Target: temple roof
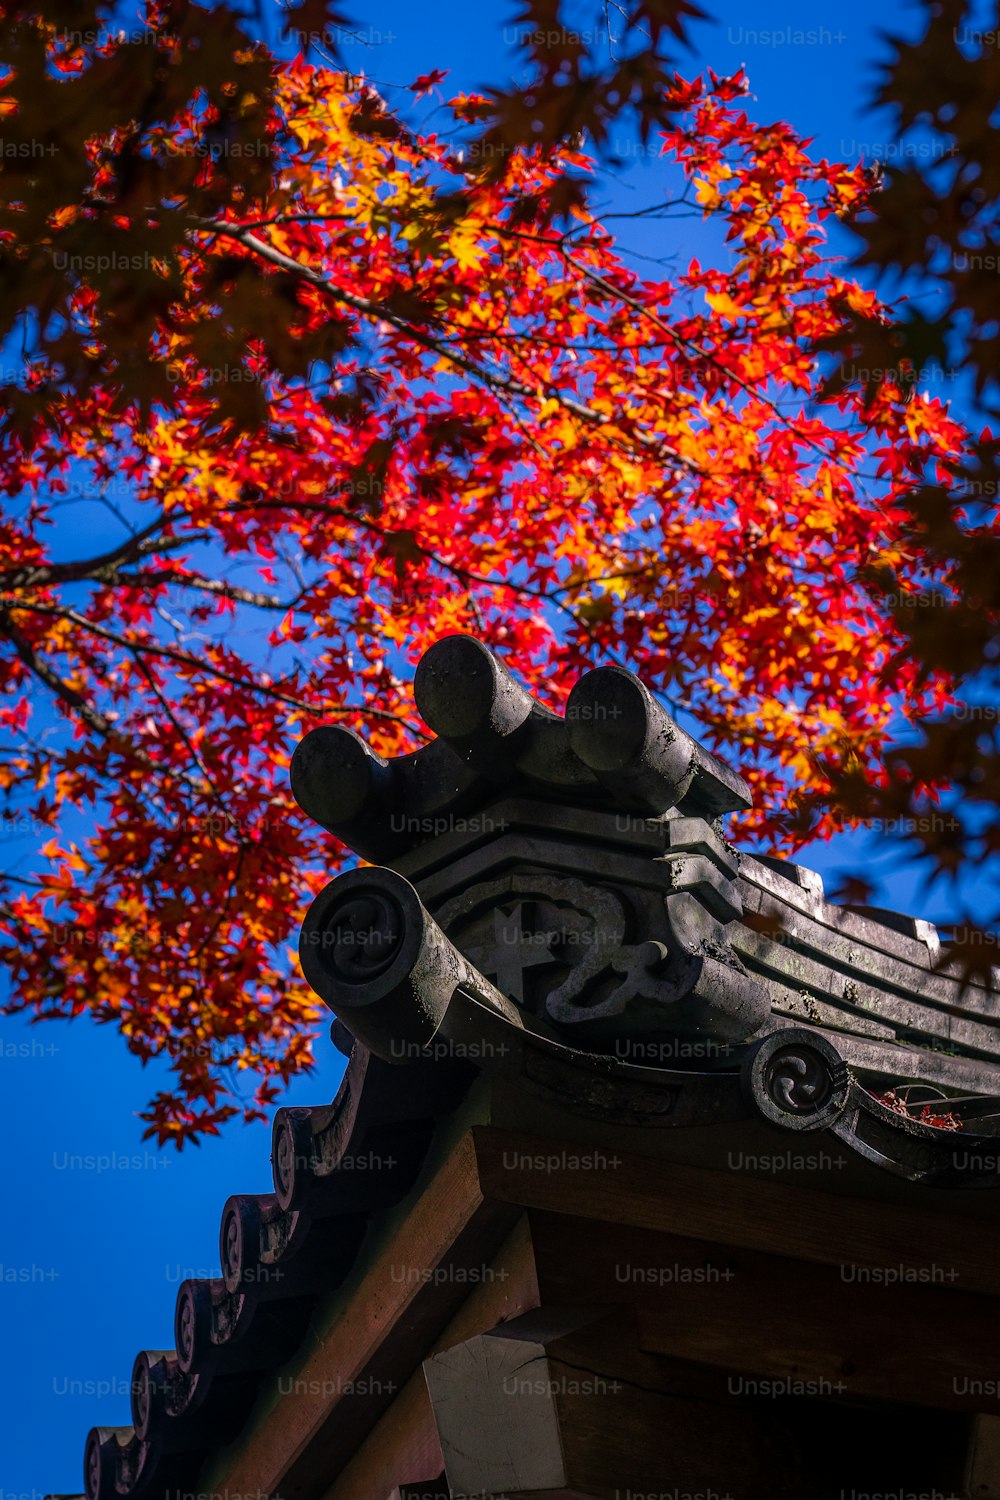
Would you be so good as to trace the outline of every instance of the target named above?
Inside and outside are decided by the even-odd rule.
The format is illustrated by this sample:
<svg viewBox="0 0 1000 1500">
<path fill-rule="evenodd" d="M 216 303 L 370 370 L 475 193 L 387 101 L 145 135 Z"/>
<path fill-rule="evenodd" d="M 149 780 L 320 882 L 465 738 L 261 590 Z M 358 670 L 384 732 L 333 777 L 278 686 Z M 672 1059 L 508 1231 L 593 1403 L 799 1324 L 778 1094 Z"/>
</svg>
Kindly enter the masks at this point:
<svg viewBox="0 0 1000 1500">
<path fill-rule="evenodd" d="M 336 933 L 336 910 L 367 895 L 383 915 L 408 907 L 411 940 L 420 928 L 473 992 L 537 1032 L 572 1040 L 589 1051 L 668 1045 L 681 1039 L 730 1065 L 772 1030 L 802 1023 L 834 1038 L 846 1061 L 887 1088 L 906 1082 L 921 1106 L 937 1093 L 987 1096 L 981 1106 L 965 1099 L 965 1112 L 989 1113 L 1000 1090 L 1000 969 L 988 986 L 962 976 L 931 924 L 890 912 L 826 902 L 820 876 L 788 861 L 740 854 L 726 839 L 721 817 L 751 804 L 744 779 L 690 738 L 632 673 L 614 666 L 589 671 L 572 689 L 562 718 L 539 705 L 476 639 L 455 635 L 432 646 L 419 665 L 413 685 L 417 706 L 438 737 L 412 754 L 386 762 L 345 728 L 320 728 L 304 738 L 292 759 L 292 786 L 303 810 L 359 853 L 385 867 L 340 877 L 317 899 L 304 926 L 300 953 L 309 982 L 367 1045 L 389 1045 L 393 1026 L 405 1031 L 430 996 L 400 995 L 384 1037 L 377 1034 L 393 985 L 417 955 L 408 948 L 392 970 L 392 984 L 371 973 L 374 948 L 389 963 L 388 932 L 371 927 L 367 970 L 346 974 L 344 956 L 360 935 Z"/>
<path fill-rule="evenodd" d="M 277 1371 L 315 1340 L 318 1314 L 372 1256 L 380 1225 L 421 1181 L 449 1119 L 479 1088 L 510 1102 L 504 1108 L 650 1153 L 710 1162 L 735 1143 L 784 1132 L 786 1140 L 823 1139 L 871 1194 L 998 1186 L 1000 973 L 988 987 L 963 980 L 930 924 L 889 913 L 826 902 L 819 876 L 790 862 L 741 854 L 727 841 L 720 819 L 750 803 L 744 780 L 686 734 L 630 672 L 600 667 L 576 684 L 562 718 L 539 706 L 476 640 L 451 636 L 428 651 L 415 675 L 416 704 L 437 738 L 413 754 L 386 762 L 349 731 L 324 726 L 305 737 L 293 757 L 292 786 L 304 810 L 365 859 L 382 862 L 342 873 L 316 898 L 303 925 L 300 950 L 305 977 L 336 1013 L 335 1034 L 352 1059 L 335 1102 L 317 1109 L 279 1109 L 273 1125 L 273 1193 L 230 1197 L 221 1213 L 221 1279 L 184 1281 L 177 1294 L 174 1349 L 140 1352 L 132 1370 L 131 1425 L 90 1431 L 84 1469 L 90 1500 L 194 1491 L 214 1454 L 238 1435 Z M 386 1398 L 359 1388 L 328 1438 L 330 1455 L 346 1452 L 351 1424 L 371 1424 Z M 420 1359 L 404 1342 L 396 1348 L 401 1369 Z"/>
</svg>

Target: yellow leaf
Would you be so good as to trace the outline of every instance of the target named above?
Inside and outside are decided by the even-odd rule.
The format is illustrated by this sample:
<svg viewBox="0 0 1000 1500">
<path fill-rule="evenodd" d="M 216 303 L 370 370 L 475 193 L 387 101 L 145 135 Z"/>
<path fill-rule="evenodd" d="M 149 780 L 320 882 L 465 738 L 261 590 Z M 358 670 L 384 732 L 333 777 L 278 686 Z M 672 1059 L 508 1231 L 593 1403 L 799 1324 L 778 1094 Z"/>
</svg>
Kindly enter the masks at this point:
<svg viewBox="0 0 1000 1500">
<path fill-rule="evenodd" d="M 449 246 L 451 253 L 461 268 L 475 268 L 487 253 L 485 247 L 475 234 L 466 230 L 451 237 Z"/>
<path fill-rule="evenodd" d="M 706 300 L 711 309 L 721 315 L 732 319 L 736 319 L 744 316 L 744 311 L 732 298 L 728 293 L 706 293 Z"/>
</svg>

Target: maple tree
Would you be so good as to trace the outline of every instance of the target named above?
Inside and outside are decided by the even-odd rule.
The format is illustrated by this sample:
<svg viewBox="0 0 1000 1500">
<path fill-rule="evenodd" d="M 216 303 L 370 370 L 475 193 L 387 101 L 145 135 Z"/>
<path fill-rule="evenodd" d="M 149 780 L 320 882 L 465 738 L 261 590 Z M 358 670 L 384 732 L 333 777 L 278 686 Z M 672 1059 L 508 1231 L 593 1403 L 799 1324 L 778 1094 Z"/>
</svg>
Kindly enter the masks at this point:
<svg viewBox="0 0 1000 1500">
<path fill-rule="evenodd" d="M 149 6 L 146 72 L 133 77 L 129 40 L 67 40 L 57 5 L 14 13 L 3 128 L 13 143 L 39 140 L 44 99 L 72 90 L 76 149 L 50 173 L 24 152 L 2 163 L 0 324 L 22 349 L 0 434 L 0 626 L 5 744 L 0 773 L 9 803 L 47 829 L 42 874 L 5 878 L 0 928 L 12 977 L 10 1007 L 44 1019 L 84 1014 L 116 1027 L 139 1058 L 166 1058 L 177 1080 L 144 1113 L 150 1135 L 179 1144 L 261 1111 L 308 1061 L 318 1010 L 288 950 L 306 903 L 343 857 L 298 814 L 286 786 L 290 751 L 303 731 L 329 719 L 358 729 L 387 756 L 421 740 L 407 679 L 425 647 L 448 631 L 474 631 L 553 707 L 587 666 L 614 659 L 632 666 L 753 782 L 757 807 L 737 831 L 789 847 L 843 825 L 830 790 L 845 768 L 878 787 L 894 719 L 943 711 L 954 687 L 947 665 L 899 658 L 906 637 L 880 576 L 916 589 L 938 563 L 909 528 L 908 500 L 922 475 L 945 487 L 972 440 L 942 402 L 899 381 L 831 387 L 816 345 L 892 318 L 828 253 L 827 226 L 862 213 L 876 181 L 862 166 L 814 160 L 790 126 L 754 124 L 743 111 L 744 77 L 684 81 L 639 45 L 599 76 L 541 49 L 536 93 L 445 97 L 437 74 L 415 81 L 412 105 L 438 90 L 434 133 L 334 64 L 269 56 L 224 10 Z M 589 204 L 596 164 L 581 140 L 626 103 L 663 137 L 662 221 L 691 213 L 718 227 L 718 261 L 652 279 L 639 271 Z M 82 503 L 103 503 L 121 536 L 90 554 L 72 515 Z M 654 42 L 687 8 L 643 7 Z M 938 767 L 919 786 L 931 798 L 943 778 Z"/>
<path fill-rule="evenodd" d="M 887 114 L 897 149 L 870 212 L 857 219 L 857 270 L 903 292 L 893 320 L 851 318 L 829 344 L 844 363 L 885 374 L 882 379 L 918 388 L 933 371 L 951 371 L 974 435 L 935 469 L 914 468 L 909 487 L 901 486 L 902 545 L 923 562 L 915 585 L 907 589 L 893 563 L 881 558 L 870 579 L 888 601 L 899 640 L 880 670 L 888 685 L 901 661 L 927 679 L 944 672 L 954 684 L 950 704 L 916 720 L 907 742 L 890 748 L 877 778 L 844 756 L 832 776 L 828 800 L 851 816 L 882 820 L 903 831 L 905 842 L 934 876 L 978 875 L 985 902 L 995 897 L 1000 840 L 1000 529 L 997 524 L 1000 489 L 1000 338 L 996 315 L 1000 202 L 1000 144 L 996 105 L 1000 83 L 1000 7 L 994 2 L 985 15 L 960 0 L 934 0 L 923 8 L 924 31 L 912 41 L 893 41 L 876 102 Z M 986 921 L 970 912 L 956 926 L 951 954 L 987 981 L 996 959 L 1000 909 L 985 908 Z M 949 786 L 948 817 L 928 818 L 925 788 L 937 784 Z"/>
</svg>

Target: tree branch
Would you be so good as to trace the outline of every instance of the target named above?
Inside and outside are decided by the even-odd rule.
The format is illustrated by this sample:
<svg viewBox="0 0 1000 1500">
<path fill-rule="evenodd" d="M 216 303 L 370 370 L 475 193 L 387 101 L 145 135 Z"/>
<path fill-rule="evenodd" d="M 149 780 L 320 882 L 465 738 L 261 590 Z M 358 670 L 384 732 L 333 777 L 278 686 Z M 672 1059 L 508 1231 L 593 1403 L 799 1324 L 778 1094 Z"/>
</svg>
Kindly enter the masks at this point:
<svg viewBox="0 0 1000 1500">
<path fill-rule="evenodd" d="M 386 306 L 342 289 L 321 272 L 296 260 L 237 225 L 221 221 L 197 221 L 193 229 L 233 240 L 271 264 L 294 275 L 326 292 L 330 297 L 367 318 L 387 323 L 425 349 L 436 354 L 494 392 L 501 391 L 533 401 L 554 400 L 563 409 L 589 423 L 604 428 L 614 423 L 609 415 L 566 395 L 550 383 L 537 390 L 501 370 L 489 370 Z M 635 442 L 643 449 L 662 455 L 689 472 L 701 473 L 699 466 L 676 451 L 660 437 L 637 430 L 634 434 Z"/>
<path fill-rule="evenodd" d="M 286 704 L 312 716 L 360 714 L 395 722 L 423 739 L 428 737 L 398 714 L 363 705 L 332 707 L 325 704 L 312 704 L 251 678 L 240 678 L 204 659 L 157 642 L 143 641 L 124 637 L 67 607 L 40 602 L 19 600 L 5 602 L 0 608 L 0 630 L 4 629 L 2 619 L 6 611 L 15 610 L 44 614 L 65 619 L 78 627 L 112 643 L 132 654 L 137 651 L 165 659 L 210 675 L 243 690 L 250 691 Z M 63 684 L 75 697 L 74 706 L 81 705 L 93 714 L 97 714 L 76 691 Z M 119 733 L 109 721 L 105 720 L 108 733 Z M 5 632 L 13 639 L 12 627 Z"/>
<path fill-rule="evenodd" d="M 163 513 L 120 545 L 97 557 L 76 562 L 39 564 L 26 567 L 20 566 L 0 570 L 0 579 L 7 587 L 20 588 L 44 586 L 55 583 L 77 581 L 91 577 L 98 577 L 124 562 L 130 562 L 153 551 L 183 545 L 194 537 L 178 537 L 152 545 L 151 538 L 170 524 L 173 518 Z"/>
</svg>

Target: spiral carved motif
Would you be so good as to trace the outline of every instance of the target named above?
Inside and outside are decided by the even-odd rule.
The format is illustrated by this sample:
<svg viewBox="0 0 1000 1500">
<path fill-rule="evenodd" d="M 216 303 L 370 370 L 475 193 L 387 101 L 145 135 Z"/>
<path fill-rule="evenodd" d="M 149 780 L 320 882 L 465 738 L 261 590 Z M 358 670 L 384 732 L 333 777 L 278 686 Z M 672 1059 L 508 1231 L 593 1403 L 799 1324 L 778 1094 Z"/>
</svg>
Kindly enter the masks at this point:
<svg viewBox="0 0 1000 1500">
<path fill-rule="evenodd" d="M 295 1158 L 296 1154 L 294 1134 L 291 1122 L 286 1115 L 280 1122 L 276 1122 L 275 1137 L 272 1160 L 274 1188 L 283 1207 L 287 1207 L 292 1198 L 295 1184 Z"/>
<path fill-rule="evenodd" d="M 144 1435 L 148 1427 L 152 1405 L 151 1376 L 147 1361 L 140 1355 L 136 1362 L 133 1374 L 133 1410 L 134 1424 L 138 1433 Z"/>
<path fill-rule="evenodd" d="M 744 1097 L 756 1112 L 771 1123 L 793 1131 L 825 1129 L 834 1123 L 845 1107 L 851 1082 L 847 1065 L 833 1046 L 823 1037 L 800 1028 L 790 1028 L 767 1036 L 748 1057 L 743 1070 Z"/>
<path fill-rule="evenodd" d="M 222 1265 L 223 1276 L 228 1291 L 233 1292 L 238 1288 L 242 1276 L 243 1260 L 243 1228 L 238 1211 L 233 1205 L 228 1205 L 221 1237 Z"/>
<path fill-rule="evenodd" d="M 189 1370 L 194 1362 L 197 1334 L 197 1312 L 193 1287 L 188 1282 L 180 1287 L 175 1316 L 175 1342 L 180 1363 L 184 1369 Z"/>
<path fill-rule="evenodd" d="M 99 1500 L 101 1493 L 101 1484 L 102 1462 L 100 1442 L 95 1431 L 89 1435 L 85 1460 L 86 1490 L 88 1500 Z"/>
<path fill-rule="evenodd" d="M 272 1173 L 274 1188 L 280 1207 L 286 1211 L 301 1207 L 303 1198 L 308 1189 L 312 1174 L 320 1165 L 320 1160 L 308 1121 L 300 1110 L 282 1108 L 274 1117 L 272 1140 Z"/>
<path fill-rule="evenodd" d="M 331 908 L 322 937 L 330 969 L 346 984 L 359 984 L 372 980 L 388 970 L 396 956 L 402 942 L 404 923 L 403 914 L 395 901 L 384 892 L 375 890 L 359 890 Z"/>
<path fill-rule="evenodd" d="M 774 1055 L 765 1071 L 765 1086 L 769 1095 L 778 1106 L 792 1113 L 803 1114 L 814 1112 L 822 1107 L 830 1097 L 833 1090 L 833 1077 L 828 1063 L 814 1050 L 807 1051 L 785 1048 Z"/>
</svg>

